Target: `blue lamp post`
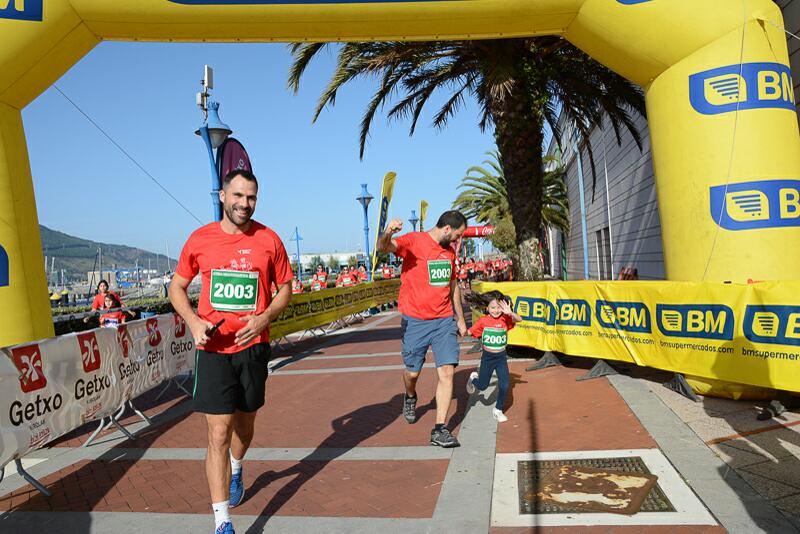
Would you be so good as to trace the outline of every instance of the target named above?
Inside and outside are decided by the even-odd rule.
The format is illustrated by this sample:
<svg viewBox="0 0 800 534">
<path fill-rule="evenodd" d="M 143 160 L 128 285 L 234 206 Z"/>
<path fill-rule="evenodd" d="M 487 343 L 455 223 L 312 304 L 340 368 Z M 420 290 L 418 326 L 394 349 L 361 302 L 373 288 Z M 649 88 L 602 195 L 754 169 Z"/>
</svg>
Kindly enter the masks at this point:
<svg viewBox="0 0 800 534">
<path fill-rule="evenodd" d="M 289 240 L 296 241 L 296 251 L 297 273 L 297 277 L 300 282 L 302 282 L 302 268 L 300 258 L 300 242 L 303 238 L 299 234 L 298 226 L 296 227 L 294 236 Z"/>
<path fill-rule="evenodd" d="M 205 143 L 207 149 L 211 171 L 212 188 L 211 194 L 215 220 L 222 220 L 222 211 L 219 199 L 220 178 L 218 174 L 216 163 L 215 151 L 233 131 L 220 120 L 218 113 L 219 103 L 208 100 L 207 118 L 195 133 L 201 137 Z"/>
<path fill-rule="evenodd" d="M 368 208 L 371 201 L 374 197 L 367 192 L 367 184 L 364 183 L 360 185 L 362 188 L 360 196 L 355 198 L 363 206 L 364 220 L 365 246 L 366 256 L 366 267 L 368 275 L 368 280 L 372 282 L 372 271 L 371 258 L 369 244 Z"/>
<path fill-rule="evenodd" d="M 418 221 L 419 223 L 419 219 L 416 214 L 415 210 L 411 210 L 411 216 L 408 220 L 411 224 L 414 232 L 416 232 L 417 226 Z"/>
</svg>

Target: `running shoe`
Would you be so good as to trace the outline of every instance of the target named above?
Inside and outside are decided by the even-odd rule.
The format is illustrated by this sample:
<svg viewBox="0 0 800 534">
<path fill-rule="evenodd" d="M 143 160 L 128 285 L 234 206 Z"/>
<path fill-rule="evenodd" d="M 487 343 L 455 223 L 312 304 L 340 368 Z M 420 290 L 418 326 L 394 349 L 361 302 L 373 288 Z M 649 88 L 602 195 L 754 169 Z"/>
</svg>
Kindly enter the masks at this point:
<svg viewBox="0 0 800 534">
<path fill-rule="evenodd" d="M 416 420 L 416 407 L 417 397 L 409 397 L 404 394 L 404 399 L 403 414 L 406 420 L 409 424 L 413 424 Z"/>
<path fill-rule="evenodd" d="M 215 530 L 215 534 L 235 534 L 233 527 L 231 522 L 224 522 Z"/>
<path fill-rule="evenodd" d="M 502 410 L 495 408 L 493 408 L 493 410 L 492 414 L 495 420 L 496 419 L 499 423 L 505 422 L 509 419 L 507 417 L 502 411 Z"/>
<path fill-rule="evenodd" d="M 467 382 L 466 386 L 466 390 L 469 395 L 471 395 L 476 392 L 476 387 L 473 381 L 478 379 L 478 373 L 473 371 L 470 375 Z"/>
<path fill-rule="evenodd" d="M 447 428 L 443 427 L 438 431 L 435 427 L 431 432 L 431 437 L 430 441 L 431 445 L 439 446 L 445 448 L 459 447 L 460 445 L 458 441 L 450 432 Z"/>
<path fill-rule="evenodd" d="M 234 508 L 242 502 L 244 495 L 244 489 L 242 477 L 242 472 L 241 470 L 237 473 L 232 475 L 231 479 L 229 496 L 229 507 Z"/>
</svg>

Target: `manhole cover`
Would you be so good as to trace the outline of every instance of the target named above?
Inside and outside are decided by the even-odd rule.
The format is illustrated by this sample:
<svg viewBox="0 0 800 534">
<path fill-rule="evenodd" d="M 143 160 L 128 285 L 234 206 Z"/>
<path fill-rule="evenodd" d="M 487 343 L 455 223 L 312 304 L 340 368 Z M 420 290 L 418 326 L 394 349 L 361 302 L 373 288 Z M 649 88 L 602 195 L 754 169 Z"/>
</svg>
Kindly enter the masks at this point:
<svg viewBox="0 0 800 534">
<path fill-rule="evenodd" d="M 520 514 L 554 514 L 577 513 L 591 513 L 591 510 L 561 505 L 547 501 L 535 500 L 530 502 L 523 498 L 529 492 L 536 493 L 540 480 L 546 476 L 552 469 L 565 465 L 593 468 L 608 469 L 646 474 L 651 474 L 641 457 L 618 457 L 612 458 L 549 460 L 534 460 L 518 461 L 518 481 Z M 657 483 L 649 492 L 638 512 L 675 512 L 675 509 Z"/>
</svg>

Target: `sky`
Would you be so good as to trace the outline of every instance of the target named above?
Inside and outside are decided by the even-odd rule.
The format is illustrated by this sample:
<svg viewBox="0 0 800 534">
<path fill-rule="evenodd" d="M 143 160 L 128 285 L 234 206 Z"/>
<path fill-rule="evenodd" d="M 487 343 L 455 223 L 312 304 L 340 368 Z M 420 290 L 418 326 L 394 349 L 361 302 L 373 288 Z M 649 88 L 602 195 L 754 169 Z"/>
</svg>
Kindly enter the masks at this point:
<svg viewBox="0 0 800 534">
<path fill-rule="evenodd" d="M 247 149 L 260 184 L 258 204 L 254 218 L 276 230 L 292 254 L 296 245 L 289 241 L 298 226 L 302 253 L 359 250 L 364 240 L 362 207 L 356 200 L 363 182 L 378 200 L 385 172 L 398 173 L 389 215 L 405 222 L 423 199 L 429 201 L 428 222 L 432 225 L 440 213 L 448 209 L 469 166 L 480 164 L 494 147 L 492 132 L 478 130 L 479 109 L 470 99 L 444 130 L 438 131 L 431 126 L 432 117 L 448 94 L 437 95 L 430 101 L 413 137 L 408 137 L 409 122 L 388 122 L 384 114 L 376 116 L 363 162 L 358 155 L 358 129 L 363 110 L 375 87 L 375 80 L 352 83 L 341 90 L 334 107 L 327 108 L 315 125 L 311 121 L 314 107 L 334 68 L 335 50 L 322 54 L 309 67 L 296 96 L 285 87 L 291 57 L 284 44 L 189 44 L 102 42 L 55 84 L 204 224 L 212 219 L 210 171 L 205 145 L 194 132 L 202 122 L 202 113 L 194 103 L 205 63 L 214 67 L 214 98 L 221 103 L 220 116 Z M 52 87 L 22 110 L 40 223 L 53 229 L 96 241 L 133 246 L 177 257 L 186 238 L 200 224 L 146 176 Z M 369 210 L 372 248 L 379 207 L 376 199 Z"/>
</svg>

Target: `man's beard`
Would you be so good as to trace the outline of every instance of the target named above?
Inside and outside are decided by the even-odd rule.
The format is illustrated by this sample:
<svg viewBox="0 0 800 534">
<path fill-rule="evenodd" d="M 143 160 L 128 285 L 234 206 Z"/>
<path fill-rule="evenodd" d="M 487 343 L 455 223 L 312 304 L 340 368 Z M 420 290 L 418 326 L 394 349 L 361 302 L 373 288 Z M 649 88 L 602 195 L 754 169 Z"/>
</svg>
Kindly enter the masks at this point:
<svg viewBox="0 0 800 534">
<path fill-rule="evenodd" d="M 250 220 L 252 216 L 252 211 L 248 210 L 246 214 L 241 214 L 236 212 L 233 205 L 228 206 L 224 206 L 224 210 L 229 220 L 237 226 L 241 226 L 247 224 Z"/>
<path fill-rule="evenodd" d="M 439 241 L 440 246 L 443 248 L 449 248 L 451 245 L 453 241 L 451 237 L 449 236 L 443 236 Z"/>
</svg>

